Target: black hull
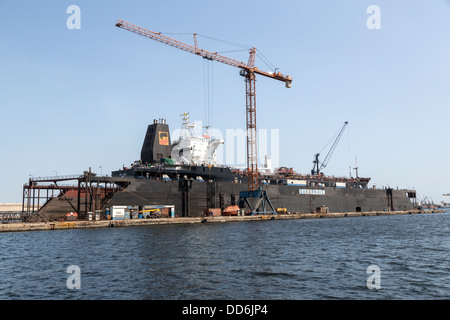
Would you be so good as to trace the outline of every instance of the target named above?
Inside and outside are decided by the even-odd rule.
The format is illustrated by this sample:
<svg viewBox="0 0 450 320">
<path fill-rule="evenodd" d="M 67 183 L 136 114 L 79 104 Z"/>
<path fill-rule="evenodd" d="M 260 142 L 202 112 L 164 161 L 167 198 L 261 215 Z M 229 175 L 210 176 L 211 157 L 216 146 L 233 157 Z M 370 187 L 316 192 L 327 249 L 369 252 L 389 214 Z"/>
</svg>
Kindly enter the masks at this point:
<svg viewBox="0 0 450 320">
<path fill-rule="evenodd" d="M 180 216 L 202 216 L 206 208 L 223 208 L 230 205 L 237 204 L 240 191 L 247 191 L 247 184 L 243 183 L 190 181 L 139 179 L 131 178 L 129 186 L 121 192 L 115 194 L 108 202 L 107 206 L 124 205 L 128 206 L 163 205 L 175 205 L 175 215 Z M 272 203 L 275 208 L 285 208 L 290 212 L 312 213 L 318 211 L 323 206 L 328 208 L 329 212 L 354 212 L 410 210 L 414 208 L 406 190 L 345 188 L 327 187 L 306 187 L 282 185 L 263 185 Z"/>
</svg>

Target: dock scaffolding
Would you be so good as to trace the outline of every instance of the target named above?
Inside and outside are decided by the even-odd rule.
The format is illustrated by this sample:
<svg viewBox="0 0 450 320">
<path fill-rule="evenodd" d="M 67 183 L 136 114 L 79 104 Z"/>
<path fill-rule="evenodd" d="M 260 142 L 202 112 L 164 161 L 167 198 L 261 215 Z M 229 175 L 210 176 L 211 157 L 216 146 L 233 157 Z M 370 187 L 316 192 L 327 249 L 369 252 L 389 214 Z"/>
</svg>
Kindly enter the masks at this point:
<svg viewBox="0 0 450 320">
<path fill-rule="evenodd" d="M 86 219 L 88 213 L 101 211 L 107 202 L 115 193 L 120 191 L 127 187 L 129 183 L 126 179 L 114 177 L 102 176 L 98 176 L 90 170 L 79 175 L 44 177 L 30 177 L 28 183 L 23 185 L 22 213 L 23 220 L 28 221 L 39 220 L 48 221 L 60 219 L 67 213 L 64 210 L 71 212 L 77 213 L 79 219 Z"/>
</svg>

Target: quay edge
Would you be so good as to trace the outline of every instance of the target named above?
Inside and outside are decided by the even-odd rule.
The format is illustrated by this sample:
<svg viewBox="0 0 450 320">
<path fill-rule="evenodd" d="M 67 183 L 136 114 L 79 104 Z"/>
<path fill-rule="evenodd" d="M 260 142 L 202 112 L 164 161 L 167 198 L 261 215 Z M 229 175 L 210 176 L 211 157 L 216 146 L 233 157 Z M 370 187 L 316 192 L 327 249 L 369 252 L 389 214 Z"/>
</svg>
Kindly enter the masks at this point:
<svg viewBox="0 0 450 320">
<path fill-rule="evenodd" d="M 0 224 L 0 232 L 46 231 L 47 230 L 61 230 L 78 229 L 99 228 L 122 227 L 158 225 L 183 224 L 204 223 L 220 223 L 231 222 L 254 221 L 279 220 L 308 219 L 335 218 L 373 216 L 387 215 L 390 216 L 396 215 L 415 214 L 445 213 L 445 210 L 407 210 L 405 211 L 381 211 L 359 212 L 323 213 L 309 214 L 311 213 L 298 213 L 278 215 L 230 216 L 204 217 L 185 217 L 167 218 L 145 219 L 113 220 L 85 221 L 44 222 L 23 222 Z"/>
</svg>

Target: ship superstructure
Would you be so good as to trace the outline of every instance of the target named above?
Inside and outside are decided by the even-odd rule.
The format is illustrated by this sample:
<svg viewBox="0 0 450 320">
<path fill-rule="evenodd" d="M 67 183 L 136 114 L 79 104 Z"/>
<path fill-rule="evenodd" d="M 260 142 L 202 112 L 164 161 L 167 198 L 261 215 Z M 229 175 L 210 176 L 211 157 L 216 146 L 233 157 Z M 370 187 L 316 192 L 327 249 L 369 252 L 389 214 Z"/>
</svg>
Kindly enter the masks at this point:
<svg viewBox="0 0 450 320">
<path fill-rule="evenodd" d="M 194 135 L 195 124 L 190 122 L 189 113 L 182 113 L 182 127 L 179 138 L 172 143 L 172 147 L 171 156 L 173 164 L 190 165 L 198 166 L 203 165 L 216 165 L 216 152 L 218 147 L 224 143 L 223 139 L 212 138 L 207 130 L 202 136 Z"/>
</svg>

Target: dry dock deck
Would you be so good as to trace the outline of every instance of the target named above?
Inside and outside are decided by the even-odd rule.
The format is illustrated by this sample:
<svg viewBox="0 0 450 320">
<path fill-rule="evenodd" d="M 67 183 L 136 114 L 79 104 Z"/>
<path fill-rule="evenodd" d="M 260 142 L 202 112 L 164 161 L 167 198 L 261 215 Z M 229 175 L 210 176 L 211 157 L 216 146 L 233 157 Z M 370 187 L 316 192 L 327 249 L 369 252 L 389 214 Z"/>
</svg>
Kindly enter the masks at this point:
<svg viewBox="0 0 450 320">
<path fill-rule="evenodd" d="M 169 218 L 144 219 L 118 220 L 82 221 L 46 222 L 24 223 L 8 223 L 0 224 L 0 232 L 40 231 L 47 230 L 59 230 L 76 229 L 95 228 L 116 227 L 139 226 L 169 224 L 213 223 L 217 223 L 247 221 L 276 220 L 306 219 L 329 218 L 359 217 L 364 216 L 394 215 L 417 214 L 444 213 L 444 210 L 410 210 L 406 211 L 383 211 L 361 212 L 333 213 L 319 213 L 313 214 L 299 213 L 284 215 L 264 215 L 242 216 L 195 217 Z"/>
</svg>

